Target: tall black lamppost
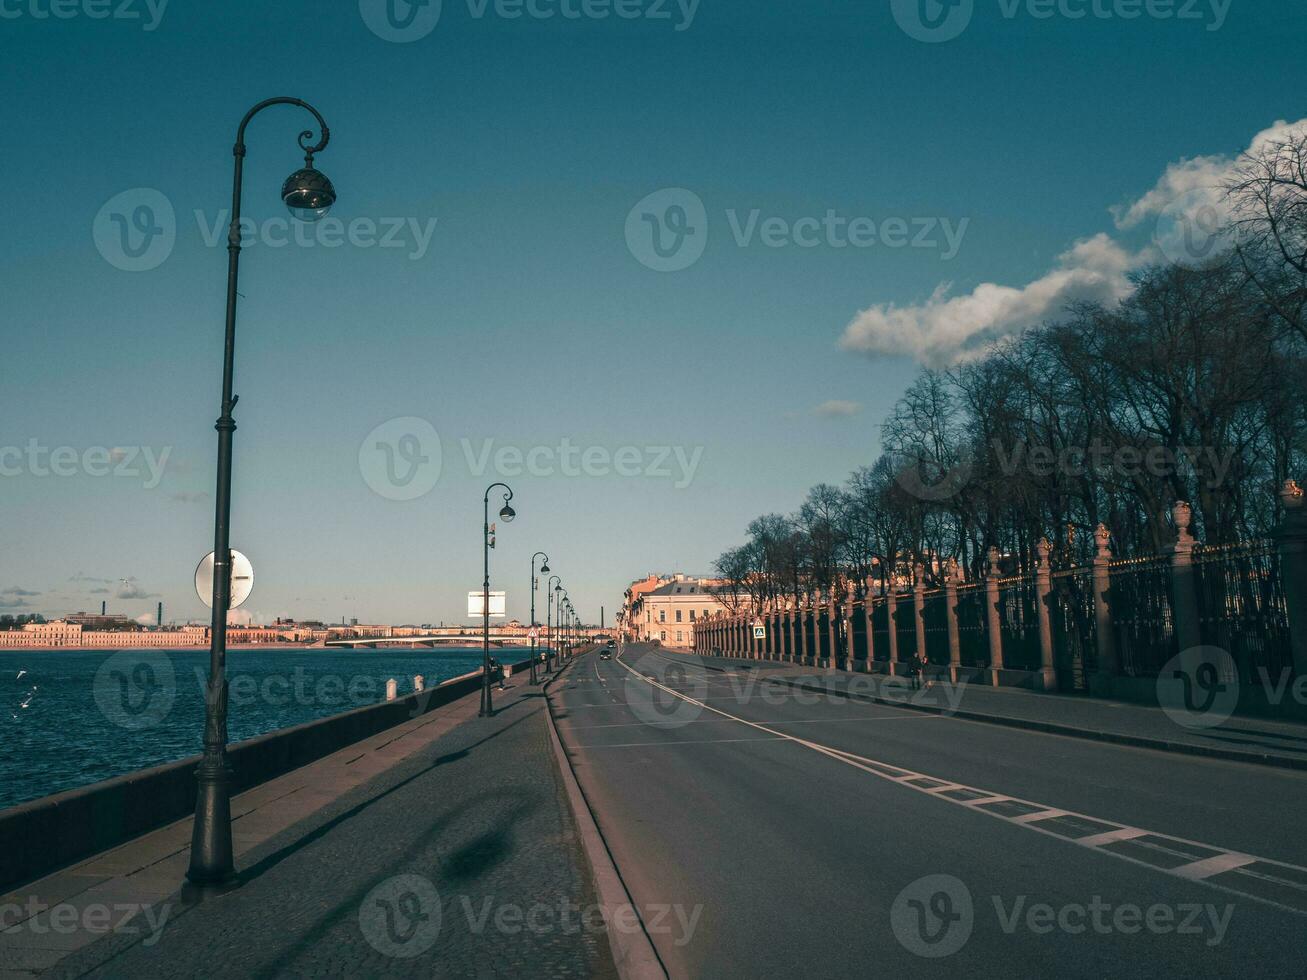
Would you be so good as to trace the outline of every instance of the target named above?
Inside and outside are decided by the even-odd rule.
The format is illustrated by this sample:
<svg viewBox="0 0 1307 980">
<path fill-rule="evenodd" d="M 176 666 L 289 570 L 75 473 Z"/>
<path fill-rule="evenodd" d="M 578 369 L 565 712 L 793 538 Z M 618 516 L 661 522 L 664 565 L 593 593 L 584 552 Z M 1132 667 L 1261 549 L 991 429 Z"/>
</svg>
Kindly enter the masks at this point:
<svg viewBox="0 0 1307 980">
<path fill-rule="evenodd" d="M 543 559 L 540 569 L 540 573 L 545 574 L 549 573 L 548 558 L 543 552 L 536 552 L 531 558 L 531 589 L 530 612 L 531 646 L 531 666 L 530 681 L 532 685 L 538 684 L 537 671 L 537 659 L 535 603 L 538 582 L 536 577 L 535 560 L 538 556 Z"/>
<path fill-rule="evenodd" d="M 568 614 L 570 607 L 570 598 L 567 590 L 563 589 L 560 598 L 560 646 L 567 651 L 567 656 L 570 660 L 571 651 L 570 646 L 570 636 L 569 632 L 570 618 Z"/>
<path fill-rule="evenodd" d="M 489 638 L 489 579 L 488 560 L 489 552 L 495 545 L 488 514 L 490 492 L 500 486 L 505 491 L 503 495 L 504 505 L 499 512 L 499 518 L 506 523 L 511 522 L 516 515 L 509 502 L 513 497 L 513 491 L 505 483 L 494 483 L 488 487 L 483 498 L 483 562 L 484 568 L 483 591 L 483 672 L 482 695 L 479 716 L 493 715 L 490 673 Z"/>
<path fill-rule="evenodd" d="M 314 156 L 327 146 L 330 136 L 325 120 L 314 107 L 297 98 L 279 97 L 256 104 L 240 121 L 233 150 L 235 164 L 228 244 L 228 274 L 221 414 L 215 426 L 218 433 L 218 448 L 210 664 L 206 695 L 206 714 L 202 759 L 196 771 L 197 797 L 188 878 L 197 884 L 222 883 L 234 877 L 230 808 L 230 770 L 226 760 L 227 727 L 226 632 L 231 593 L 230 525 L 233 433 L 237 427 L 232 414 L 239 398 L 233 394 L 234 353 L 238 274 L 241 245 L 241 200 L 246 128 L 254 116 L 269 106 L 284 104 L 302 107 L 314 116 L 321 138 L 312 146 L 313 130 L 302 130 L 297 140 L 305 155 L 305 167 L 292 174 L 282 185 L 282 198 L 294 217 L 311 222 L 325 215 L 337 198 L 331 182 L 313 166 Z"/>
<path fill-rule="evenodd" d="M 561 578 L 557 575 L 552 575 L 547 581 L 546 591 L 547 595 L 547 631 L 546 654 L 546 671 L 551 670 L 556 651 L 554 645 L 554 622 L 553 612 L 555 605 L 555 595 L 561 591 Z"/>
</svg>

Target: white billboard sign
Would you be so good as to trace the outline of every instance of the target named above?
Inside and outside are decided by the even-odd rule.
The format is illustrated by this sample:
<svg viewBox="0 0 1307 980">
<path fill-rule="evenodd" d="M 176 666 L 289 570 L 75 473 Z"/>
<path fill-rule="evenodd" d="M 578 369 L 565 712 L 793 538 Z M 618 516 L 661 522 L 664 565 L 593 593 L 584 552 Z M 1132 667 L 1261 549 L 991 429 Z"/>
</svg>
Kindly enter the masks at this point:
<svg viewBox="0 0 1307 980">
<path fill-rule="evenodd" d="M 506 614 L 506 593 L 502 591 L 490 591 L 489 596 L 489 618 L 504 618 Z M 483 603 L 484 599 L 484 594 L 482 590 L 468 593 L 468 618 L 481 619 L 484 615 Z"/>
</svg>

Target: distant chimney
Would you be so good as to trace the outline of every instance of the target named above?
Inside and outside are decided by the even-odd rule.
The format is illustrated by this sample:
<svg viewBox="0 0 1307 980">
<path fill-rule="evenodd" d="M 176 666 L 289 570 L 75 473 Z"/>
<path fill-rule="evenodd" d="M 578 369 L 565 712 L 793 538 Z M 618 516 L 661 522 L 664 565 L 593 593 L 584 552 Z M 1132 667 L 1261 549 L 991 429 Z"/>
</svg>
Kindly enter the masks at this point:
<svg viewBox="0 0 1307 980">
<path fill-rule="evenodd" d="M 162 628 L 163 622 L 163 603 L 160 601 L 157 606 L 157 616 L 156 625 Z"/>
<path fill-rule="evenodd" d="M 102 605 L 101 616 L 106 615 L 107 611 L 107 601 L 102 601 Z"/>
</svg>

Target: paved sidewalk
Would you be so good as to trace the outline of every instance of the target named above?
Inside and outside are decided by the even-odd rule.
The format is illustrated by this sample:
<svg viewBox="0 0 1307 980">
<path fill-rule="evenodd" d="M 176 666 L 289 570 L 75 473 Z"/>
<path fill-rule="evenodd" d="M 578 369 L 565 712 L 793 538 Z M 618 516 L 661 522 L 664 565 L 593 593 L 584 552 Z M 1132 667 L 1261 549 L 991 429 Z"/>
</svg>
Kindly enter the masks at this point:
<svg viewBox="0 0 1307 980">
<path fill-rule="evenodd" d="M 496 692 L 496 716 L 478 719 L 478 695 L 471 695 L 241 795 L 232 802 L 240 887 L 225 894 L 200 898 L 179 889 L 188 859 L 190 820 L 179 822 L 3 897 L 0 903 L 28 907 L 33 898 L 54 909 L 24 919 L 0 935 L 0 977 L 113 977 L 117 978 L 370 976 L 473 977 L 508 976 L 615 977 L 608 938 L 596 909 L 590 874 L 556 770 L 540 691 L 516 677 L 508 692 Z"/>
<path fill-rule="evenodd" d="M 1217 723 L 1212 718 L 1182 713 L 1174 715 L 1155 707 L 1098 698 L 1052 694 L 969 683 L 952 684 L 936 680 L 928 690 L 912 691 L 907 679 L 821 669 L 776 661 L 683 655 L 689 660 L 742 677 L 753 675 L 809 688 L 848 692 L 877 701 L 983 721 L 1122 744 L 1288 768 L 1307 769 L 1307 725 L 1234 716 Z"/>
</svg>

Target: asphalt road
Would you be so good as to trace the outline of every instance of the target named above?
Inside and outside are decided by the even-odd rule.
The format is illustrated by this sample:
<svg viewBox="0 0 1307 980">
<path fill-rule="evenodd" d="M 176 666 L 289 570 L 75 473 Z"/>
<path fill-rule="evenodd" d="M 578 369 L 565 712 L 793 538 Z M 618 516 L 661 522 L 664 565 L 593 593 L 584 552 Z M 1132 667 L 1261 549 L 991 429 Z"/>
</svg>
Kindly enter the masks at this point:
<svg viewBox="0 0 1307 980">
<path fill-rule="evenodd" d="M 1307 801 L 1307 774 L 1084 741 L 803 692 L 762 681 L 767 667 L 757 663 L 722 672 L 648 646 L 630 646 L 612 661 L 591 655 L 576 663 L 552 699 L 560 734 L 613 855 L 664 963 L 676 977 L 1157 977 L 1302 976 L 1307 945 L 1307 845 L 1300 828 Z"/>
</svg>

